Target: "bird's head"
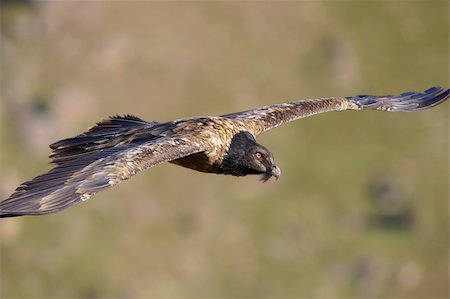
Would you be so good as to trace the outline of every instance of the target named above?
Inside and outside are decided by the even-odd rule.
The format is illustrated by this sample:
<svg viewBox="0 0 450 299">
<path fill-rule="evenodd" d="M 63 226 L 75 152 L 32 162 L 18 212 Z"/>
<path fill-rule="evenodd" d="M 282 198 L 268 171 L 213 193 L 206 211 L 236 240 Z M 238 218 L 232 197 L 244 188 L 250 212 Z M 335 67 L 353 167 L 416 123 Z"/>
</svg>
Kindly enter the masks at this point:
<svg viewBox="0 0 450 299">
<path fill-rule="evenodd" d="M 221 167 L 225 174 L 230 174 L 236 176 L 244 176 L 250 174 L 261 174 L 261 180 L 265 182 L 273 176 L 277 179 L 281 173 L 279 167 L 275 165 L 273 154 L 265 147 L 257 143 L 253 135 L 245 131 L 241 131 L 234 136 L 230 144 L 227 154 L 224 158 Z"/>
</svg>

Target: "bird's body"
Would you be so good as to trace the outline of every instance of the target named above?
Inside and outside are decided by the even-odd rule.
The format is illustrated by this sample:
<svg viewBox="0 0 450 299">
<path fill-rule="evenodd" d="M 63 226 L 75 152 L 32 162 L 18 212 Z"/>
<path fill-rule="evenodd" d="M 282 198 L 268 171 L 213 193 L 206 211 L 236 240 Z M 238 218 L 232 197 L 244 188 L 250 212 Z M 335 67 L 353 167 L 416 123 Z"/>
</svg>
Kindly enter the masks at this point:
<svg viewBox="0 0 450 299">
<path fill-rule="evenodd" d="M 435 86 L 421 93 L 413 92 L 404 93 L 398 96 L 371 96 L 339 97 L 305 100 L 267 106 L 251 110 L 214 117 L 195 117 L 166 122 L 148 122 L 130 115 L 112 117 L 101 122 L 84 133 L 75 137 L 62 140 L 49 145 L 53 151 L 50 157 L 56 167 L 44 174 L 24 183 L 7 199 L 0 202 L 0 217 L 7 217 L 25 215 L 41 215 L 59 211 L 71 205 L 88 199 L 95 193 L 129 178 L 138 172 L 164 162 L 168 162 L 202 172 L 242 176 L 250 174 L 262 174 L 262 180 L 267 181 L 271 176 L 280 176 L 280 170 L 275 164 L 272 153 L 266 148 L 256 142 L 255 138 L 265 131 L 291 121 L 323 112 L 367 109 L 389 111 L 416 111 L 430 108 L 444 102 L 449 96 L 449 91 Z"/>
<path fill-rule="evenodd" d="M 213 173 L 222 173 L 220 167 L 224 157 L 228 150 L 234 135 L 241 131 L 249 131 L 244 121 L 233 121 L 229 119 L 221 117 L 201 117 L 199 118 L 193 118 L 176 121 L 177 125 L 174 131 L 177 135 L 184 136 L 189 135 L 190 138 L 199 140 L 204 151 L 174 160 L 169 162 L 202 172 Z"/>
</svg>

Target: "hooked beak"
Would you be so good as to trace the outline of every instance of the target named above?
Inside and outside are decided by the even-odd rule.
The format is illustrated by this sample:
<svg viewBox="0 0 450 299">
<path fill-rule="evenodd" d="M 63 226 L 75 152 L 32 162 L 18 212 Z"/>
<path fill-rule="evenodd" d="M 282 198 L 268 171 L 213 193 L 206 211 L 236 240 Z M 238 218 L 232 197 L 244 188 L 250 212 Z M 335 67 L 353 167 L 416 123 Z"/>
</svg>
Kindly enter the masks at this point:
<svg viewBox="0 0 450 299">
<path fill-rule="evenodd" d="M 276 178 L 277 179 L 280 177 L 281 173 L 281 171 L 279 167 L 275 165 L 273 167 L 263 174 L 262 175 L 261 180 L 264 182 L 268 181 L 272 176 Z"/>
<path fill-rule="evenodd" d="M 277 166 L 275 165 L 272 170 L 272 174 L 277 180 L 280 177 L 281 173 L 281 169 Z"/>
</svg>

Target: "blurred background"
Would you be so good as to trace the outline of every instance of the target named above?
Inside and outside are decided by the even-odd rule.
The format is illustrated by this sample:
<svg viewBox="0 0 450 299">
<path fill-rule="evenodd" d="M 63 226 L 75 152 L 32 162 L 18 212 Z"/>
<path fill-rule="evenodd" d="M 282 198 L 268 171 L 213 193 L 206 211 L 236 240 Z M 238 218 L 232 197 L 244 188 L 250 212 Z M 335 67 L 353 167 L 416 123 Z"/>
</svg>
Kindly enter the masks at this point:
<svg viewBox="0 0 450 299">
<path fill-rule="evenodd" d="M 259 141 L 272 150 L 283 174 L 279 180 L 261 184 L 256 177 L 239 178 L 199 173 L 168 164 L 160 165 L 63 212 L 47 216 L 4 219 L 1 223 L 0 298 L 417 298 L 447 298 L 449 278 L 448 162 L 448 102 L 434 109 L 418 113 L 347 112 L 322 114 L 280 127 L 260 136 Z M 166 3 L 135 1 L 2 1 L 1 8 L 1 199 L 6 198 L 22 182 L 50 169 L 48 144 L 80 133 L 108 115 L 133 114 L 147 120 L 163 121 L 198 115 L 217 115 L 295 99 L 364 94 L 392 94 L 449 84 L 449 1 L 425 1 L 229 2 L 176 2 Z"/>
</svg>

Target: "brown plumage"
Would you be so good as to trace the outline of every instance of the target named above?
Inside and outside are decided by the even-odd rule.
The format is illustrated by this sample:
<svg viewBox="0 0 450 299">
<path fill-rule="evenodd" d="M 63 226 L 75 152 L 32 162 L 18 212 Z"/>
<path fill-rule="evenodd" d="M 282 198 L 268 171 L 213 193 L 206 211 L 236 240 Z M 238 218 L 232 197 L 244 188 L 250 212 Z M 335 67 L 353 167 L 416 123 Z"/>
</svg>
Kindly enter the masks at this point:
<svg viewBox="0 0 450 299">
<path fill-rule="evenodd" d="M 145 121 L 134 116 L 115 116 L 101 122 L 84 133 L 75 137 L 62 140 L 50 145 L 52 151 L 51 160 L 56 166 L 48 172 L 22 184 L 10 197 L 0 203 L 0 217 L 8 217 L 24 215 L 41 215 L 59 211 L 71 205 L 88 199 L 95 193 L 129 178 L 138 172 L 164 162 L 169 162 L 203 172 L 242 176 L 250 174 L 260 174 L 265 182 L 272 176 L 279 177 L 280 169 L 275 165 L 272 153 L 265 147 L 256 143 L 255 137 L 265 131 L 290 121 L 320 113 L 334 111 L 370 109 L 388 111 L 416 111 L 430 108 L 448 100 L 449 91 L 439 87 L 434 87 L 422 92 L 410 92 L 395 96 L 373 96 L 337 97 L 296 101 L 288 103 L 268 106 L 256 109 L 214 117 L 198 117 L 182 119 L 163 123 Z"/>
</svg>

